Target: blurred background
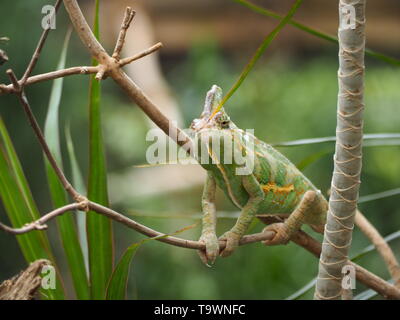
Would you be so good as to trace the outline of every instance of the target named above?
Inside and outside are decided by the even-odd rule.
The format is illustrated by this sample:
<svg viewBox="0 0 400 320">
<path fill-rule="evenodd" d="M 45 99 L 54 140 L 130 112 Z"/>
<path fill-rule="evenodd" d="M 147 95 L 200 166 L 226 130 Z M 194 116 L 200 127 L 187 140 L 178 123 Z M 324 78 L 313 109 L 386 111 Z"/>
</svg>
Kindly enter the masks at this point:
<svg viewBox="0 0 400 320">
<path fill-rule="evenodd" d="M 108 52 L 112 52 L 126 5 L 134 7 L 137 13 L 128 34 L 124 56 L 132 55 L 159 41 L 165 45 L 159 53 L 134 63 L 125 69 L 163 111 L 185 128 L 200 114 L 206 91 L 215 83 L 226 91 L 230 88 L 259 44 L 278 22 L 254 12 L 232 0 L 135 0 L 102 0 L 101 5 L 101 38 Z M 256 136 L 269 143 L 308 138 L 331 136 L 335 135 L 337 87 L 337 46 L 333 43 L 317 38 L 288 25 L 278 36 L 239 89 L 224 108 L 240 128 L 254 128 Z M 212 268 L 205 268 L 194 251 L 151 241 L 141 247 L 133 262 L 128 291 L 129 298 L 148 299 L 284 299 L 307 283 L 316 275 L 318 261 L 306 251 L 292 244 L 267 248 L 259 244 L 246 245 L 227 259 L 218 259 Z M 201 214 L 200 202 L 205 172 L 200 166 L 167 165 L 155 167 L 137 167 L 146 163 L 146 148 L 152 143 L 145 140 L 147 131 L 152 126 L 141 110 L 132 103 L 111 80 L 103 81 L 102 101 L 103 133 L 106 144 L 110 200 L 113 207 L 143 224 L 161 232 L 169 233 L 199 221 Z M 0 67 L 0 83 L 9 83 L 4 71 L 11 66 L 19 77 L 24 71 L 41 33 L 41 9 L 48 1 L 1 0 L 0 37 L 10 37 L 9 43 L 0 43 L 0 49 L 7 51 L 9 62 Z M 399 133 L 400 71 L 397 67 L 367 56 L 366 60 L 365 133 Z M 0 96 L 0 111 L 14 142 L 40 210 L 44 213 L 52 209 L 44 167 L 42 154 L 15 96 Z M 86 179 L 88 167 L 88 76 L 65 77 L 60 113 L 60 124 L 64 155 L 67 160 L 63 127 L 69 122 L 80 166 Z M 383 0 L 367 2 L 367 47 L 400 59 L 400 3 L 396 0 Z M 361 190 L 362 196 L 400 187 L 400 147 L 395 145 L 364 148 L 364 155 Z M 305 173 L 325 194 L 329 188 L 332 169 L 333 145 L 328 143 L 278 149 L 296 164 L 315 155 L 324 154 L 304 169 Z M 336 35 L 338 22 L 337 1 L 306 0 L 294 18 L 313 28 Z M 397 231 L 400 225 L 399 195 L 360 204 L 360 208 L 384 235 Z M 61 7 L 57 20 L 57 28 L 50 35 L 34 73 L 48 72 L 56 68 L 69 22 L 65 9 Z M 9 278 L 26 266 L 14 236 L 0 233 L 0 281 Z M 35 113 L 43 126 L 52 82 L 44 82 L 27 87 L 27 93 Z M 218 233 L 222 235 L 233 223 L 237 210 L 220 191 L 216 206 L 223 217 L 218 220 Z M 143 236 L 114 222 L 116 260 L 131 243 L 139 241 Z M 67 66 L 90 65 L 90 57 L 74 33 L 68 51 Z M 376 253 L 370 253 L 357 262 L 386 279 L 390 277 Z M 254 3 L 282 14 L 286 13 L 293 1 L 261 0 Z M 355 254 L 369 244 L 357 229 L 354 234 L 351 254 Z M 48 231 L 59 259 L 64 260 L 54 222 Z M 92 21 L 94 0 L 80 1 L 88 20 Z M 188 239 L 198 239 L 200 232 L 199 223 L 196 228 L 178 235 Z M 0 220 L 8 223 L 4 210 L 0 207 Z M 400 241 L 394 241 L 391 245 L 398 254 Z M 70 177 L 70 168 L 65 160 L 66 173 Z M 259 223 L 252 231 L 260 231 L 263 226 Z M 303 297 L 312 298 L 312 291 Z"/>
</svg>

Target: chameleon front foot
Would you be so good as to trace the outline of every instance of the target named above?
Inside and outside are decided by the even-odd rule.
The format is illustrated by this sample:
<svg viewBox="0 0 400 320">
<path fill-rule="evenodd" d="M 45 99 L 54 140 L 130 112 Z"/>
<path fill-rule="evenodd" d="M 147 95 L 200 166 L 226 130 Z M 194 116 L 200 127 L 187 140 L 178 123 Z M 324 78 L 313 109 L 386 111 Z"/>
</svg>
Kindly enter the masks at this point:
<svg viewBox="0 0 400 320">
<path fill-rule="evenodd" d="M 226 241 L 226 245 L 224 249 L 220 254 L 221 257 L 227 257 L 231 255 L 239 245 L 239 244 L 241 237 L 238 233 L 231 231 L 229 231 L 225 233 L 218 239 L 221 240 Z"/>
<path fill-rule="evenodd" d="M 284 223 L 274 223 L 264 228 L 263 232 L 266 231 L 271 231 L 275 232 L 275 235 L 273 239 L 264 241 L 262 243 L 268 246 L 275 245 L 287 244 L 288 243 L 290 239 L 289 232 L 287 225 Z"/>
<path fill-rule="evenodd" d="M 206 249 L 204 250 L 199 250 L 197 251 L 200 258 L 203 263 L 208 266 L 212 265 L 219 254 L 219 242 L 217 237 L 215 233 L 205 233 L 200 237 L 199 242 L 201 242 L 205 244 Z"/>
</svg>

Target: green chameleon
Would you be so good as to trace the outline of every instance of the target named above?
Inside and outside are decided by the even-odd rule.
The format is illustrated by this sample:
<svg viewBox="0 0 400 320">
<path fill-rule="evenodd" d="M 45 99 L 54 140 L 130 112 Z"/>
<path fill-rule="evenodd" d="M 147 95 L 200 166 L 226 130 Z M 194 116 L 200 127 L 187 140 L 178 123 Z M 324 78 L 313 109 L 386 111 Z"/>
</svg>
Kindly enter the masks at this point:
<svg viewBox="0 0 400 320">
<path fill-rule="evenodd" d="M 215 112 L 222 99 L 222 90 L 215 84 L 208 93 L 203 111 L 199 119 L 192 120 L 191 128 L 194 134 L 195 149 L 199 155 L 194 156 L 202 167 L 207 170 L 207 176 L 202 197 L 203 223 L 202 233 L 199 241 L 205 244 L 206 250 L 198 252 L 204 264 L 213 263 L 218 255 L 225 257 L 231 255 L 238 246 L 240 240 L 257 214 L 289 214 L 285 222 L 271 224 L 264 229 L 275 231 L 275 236 L 272 240 L 264 241 L 266 245 L 286 244 L 294 232 L 298 231 L 303 224 L 308 224 L 318 231 L 323 233 L 328 207 L 328 202 L 317 188 L 283 155 L 269 145 L 237 127 L 230 119 L 223 108 Z M 216 215 L 215 196 L 216 186 L 222 189 L 226 195 L 241 211 L 240 215 L 232 229 L 224 234 L 218 239 L 216 235 Z M 244 174 L 238 174 L 238 169 L 244 169 L 246 164 L 235 162 L 234 153 L 243 157 L 247 156 L 251 159 L 252 171 Z M 218 240 L 226 240 L 226 248 L 220 253 Z M 226 156 L 231 156 L 232 161 L 224 161 Z M 362 224 L 356 218 L 356 224 Z"/>
</svg>

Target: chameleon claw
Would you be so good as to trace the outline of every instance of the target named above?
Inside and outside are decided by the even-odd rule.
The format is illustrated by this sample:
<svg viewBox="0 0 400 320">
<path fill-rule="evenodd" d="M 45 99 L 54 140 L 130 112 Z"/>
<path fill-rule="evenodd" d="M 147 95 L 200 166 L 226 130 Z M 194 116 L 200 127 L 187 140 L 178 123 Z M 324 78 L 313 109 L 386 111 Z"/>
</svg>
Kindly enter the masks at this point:
<svg viewBox="0 0 400 320">
<path fill-rule="evenodd" d="M 199 242 L 201 242 L 205 244 L 206 248 L 205 250 L 199 250 L 197 251 L 199 256 L 201 260 L 206 266 L 211 267 L 211 266 L 215 261 L 219 253 L 219 244 L 218 239 L 215 233 L 208 233 L 204 234 L 200 237 Z"/>
<path fill-rule="evenodd" d="M 235 232 L 229 231 L 227 232 L 218 239 L 226 241 L 226 245 L 225 248 L 220 254 L 221 257 L 227 257 L 231 255 L 236 249 L 239 245 L 239 240 L 240 242 L 241 236 Z"/>
<path fill-rule="evenodd" d="M 287 244 L 289 242 L 290 238 L 287 225 L 284 223 L 274 223 L 264 228 L 263 232 L 266 231 L 271 231 L 275 232 L 275 235 L 273 239 L 264 241 L 262 242 L 263 244 L 268 246 L 275 245 Z"/>
<path fill-rule="evenodd" d="M 200 258 L 204 265 L 208 266 L 206 267 L 211 267 L 211 266 L 208 262 L 207 256 L 206 256 L 205 252 L 201 250 L 197 250 L 197 252 Z"/>
</svg>

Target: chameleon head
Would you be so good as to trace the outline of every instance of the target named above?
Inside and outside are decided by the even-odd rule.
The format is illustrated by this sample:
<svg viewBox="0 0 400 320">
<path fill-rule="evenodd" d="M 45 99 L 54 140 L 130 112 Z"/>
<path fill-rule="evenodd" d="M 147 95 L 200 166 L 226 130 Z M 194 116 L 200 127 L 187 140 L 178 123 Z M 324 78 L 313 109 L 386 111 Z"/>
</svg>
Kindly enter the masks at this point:
<svg viewBox="0 0 400 320">
<path fill-rule="evenodd" d="M 229 116 L 225 112 L 223 108 L 216 112 L 220 105 L 222 100 L 222 89 L 214 84 L 211 89 L 208 91 L 205 102 L 203 110 L 199 118 L 193 120 L 190 128 L 196 132 L 199 132 L 204 129 L 231 129 L 232 125 Z"/>
<path fill-rule="evenodd" d="M 215 85 L 214 84 L 207 94 L 203 110 L 199 118 L 193 120 L 191 126 L 194 142 L 195 140 L 197 155 L 195 158 L 202 164 L 208 164 L 211 156 L 217 163 L 225 153 L 233 153 L 232 147 L 227 144 L 226 141 L 232 141 L 232 132 L 236 127 L 225 112 L 220 106 L 222 99 L 222 89 Z"/>
</svg>

